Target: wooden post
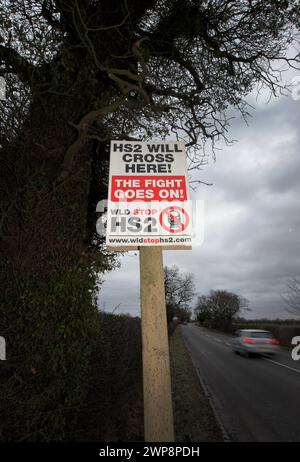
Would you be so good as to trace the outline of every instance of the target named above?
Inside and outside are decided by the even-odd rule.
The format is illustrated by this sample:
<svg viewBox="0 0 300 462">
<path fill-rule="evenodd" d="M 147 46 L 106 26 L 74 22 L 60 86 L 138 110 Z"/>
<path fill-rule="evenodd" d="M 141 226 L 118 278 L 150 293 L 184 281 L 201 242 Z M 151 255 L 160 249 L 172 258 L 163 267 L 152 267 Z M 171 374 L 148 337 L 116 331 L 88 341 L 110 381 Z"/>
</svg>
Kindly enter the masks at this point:
<svg viewBox="0 0 300 462">
<path fill-rule="evenodd" d="M 143 374 L 144 410 L 144 430 L 146 442 L 174 442 L 174 433 L 172 403 L 168 339 L 165 294 L 162 251 L 161 247 L 149 247 L 145 246 L 139 248 L 140 258 L 141 311 L 142 325 Z"/>
</svg>

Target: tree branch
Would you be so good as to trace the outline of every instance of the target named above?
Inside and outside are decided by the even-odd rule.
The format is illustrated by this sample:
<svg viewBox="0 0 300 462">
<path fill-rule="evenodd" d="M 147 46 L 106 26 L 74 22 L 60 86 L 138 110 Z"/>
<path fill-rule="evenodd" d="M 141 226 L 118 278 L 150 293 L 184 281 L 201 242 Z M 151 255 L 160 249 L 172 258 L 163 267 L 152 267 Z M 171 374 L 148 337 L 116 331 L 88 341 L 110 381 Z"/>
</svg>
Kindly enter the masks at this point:
<svg viewBox="0 0 300 462">
<path fill-rule="evenodd" d="M 5 67 L 5 72 L 10 72 L 18 75 L 18 76 L 22 82 L 30 86 L 32 85 L 33 75 L 36 70 L 36 68 L 24 58 L 15 50 L 11 48 L 0 45 L 0 66 L 4 64 L 9 67 Z"/>
</svg>

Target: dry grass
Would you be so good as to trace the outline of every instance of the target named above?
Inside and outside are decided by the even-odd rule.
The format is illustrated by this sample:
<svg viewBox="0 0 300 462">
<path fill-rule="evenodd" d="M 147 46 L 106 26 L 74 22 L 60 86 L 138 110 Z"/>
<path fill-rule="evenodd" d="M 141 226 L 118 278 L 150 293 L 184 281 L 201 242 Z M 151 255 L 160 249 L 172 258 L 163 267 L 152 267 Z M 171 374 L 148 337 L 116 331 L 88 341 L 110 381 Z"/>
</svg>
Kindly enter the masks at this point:
<svg viewBox="0 0 300 462">
<path fill-rule="evenodd" d="M 171 338 L 170 347 L 174 414 L 176 442 L 203 442 L 222 441 L 222 436 L 207 398 L 201 386 L 195 370 L 188 352 L 184 344 L 180 327 L 178 327 Z"/>
</svg>

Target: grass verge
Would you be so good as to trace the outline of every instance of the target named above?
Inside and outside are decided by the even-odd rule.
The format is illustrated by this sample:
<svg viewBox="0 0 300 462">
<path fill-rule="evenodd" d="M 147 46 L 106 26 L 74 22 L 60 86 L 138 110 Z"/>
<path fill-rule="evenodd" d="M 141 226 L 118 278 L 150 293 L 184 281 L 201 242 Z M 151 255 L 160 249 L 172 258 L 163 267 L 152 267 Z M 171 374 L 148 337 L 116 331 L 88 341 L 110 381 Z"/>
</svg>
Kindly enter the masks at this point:
<svg viewBox="0 0 300 462">
<path fill-rule="evenodd" d="M 222 436 L 209 402 L 202 388 L 193 365 L 189 354 L 184 344 L 180 326 L 175 331 L 170 340 L 170 354 L 172 381 L 173 407 L 174 412 L 175 438 L 177 442 L 211 442 L 222 441 Z"/>
</svg>

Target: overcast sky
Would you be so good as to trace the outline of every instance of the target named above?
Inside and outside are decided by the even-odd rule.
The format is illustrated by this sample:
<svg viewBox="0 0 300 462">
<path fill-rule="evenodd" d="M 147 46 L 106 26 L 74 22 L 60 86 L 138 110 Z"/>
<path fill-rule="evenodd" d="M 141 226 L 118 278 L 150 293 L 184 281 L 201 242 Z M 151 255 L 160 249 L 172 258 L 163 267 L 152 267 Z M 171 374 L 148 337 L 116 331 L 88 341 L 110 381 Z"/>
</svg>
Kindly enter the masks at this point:
<svg viewBox="0 0 300 462">
<path fill-rule="evenodd" d="M 206 294 L 211 289 L 223 289 L 235 292 L 249 300 L 251 311 L 246 316 L 250 318 L 263 317 L 292 317 L 287 313 L 281 296 L 286 290 L 287 279 L 300 274 L 300 154 L 299 149 L 300 127 L 300 100 L 294 100 L 289 96 L 271 100 L 268 105 L 263 97 L 257 103 L 251 96 L 250 101 L 256 108 L 247 126 L 241 118 L 237 118 L 232 125 L 231 137 L 239 141 L 232 146 L 224 148 L 218 152 L 216 162 L 211 161 L 201 173 L 200 179 L 213 183 L 212 187 L 200 186 L 192 198 L 204 200 L 204 243 L 199 247 L 195 247 L 190 251 L 164 251 L 164 265 L 178 265 L 182 271 L 193 273 L 198 294 Z M 117 311 L 140 316 L 139 291 L 139 266 L 138 255 L 134 252 L 130 252 L 121 259 L 121 268 L 106 275 L 99 297 L 99 307 L 109 312 L 120 304 Z"/>
</svg>

